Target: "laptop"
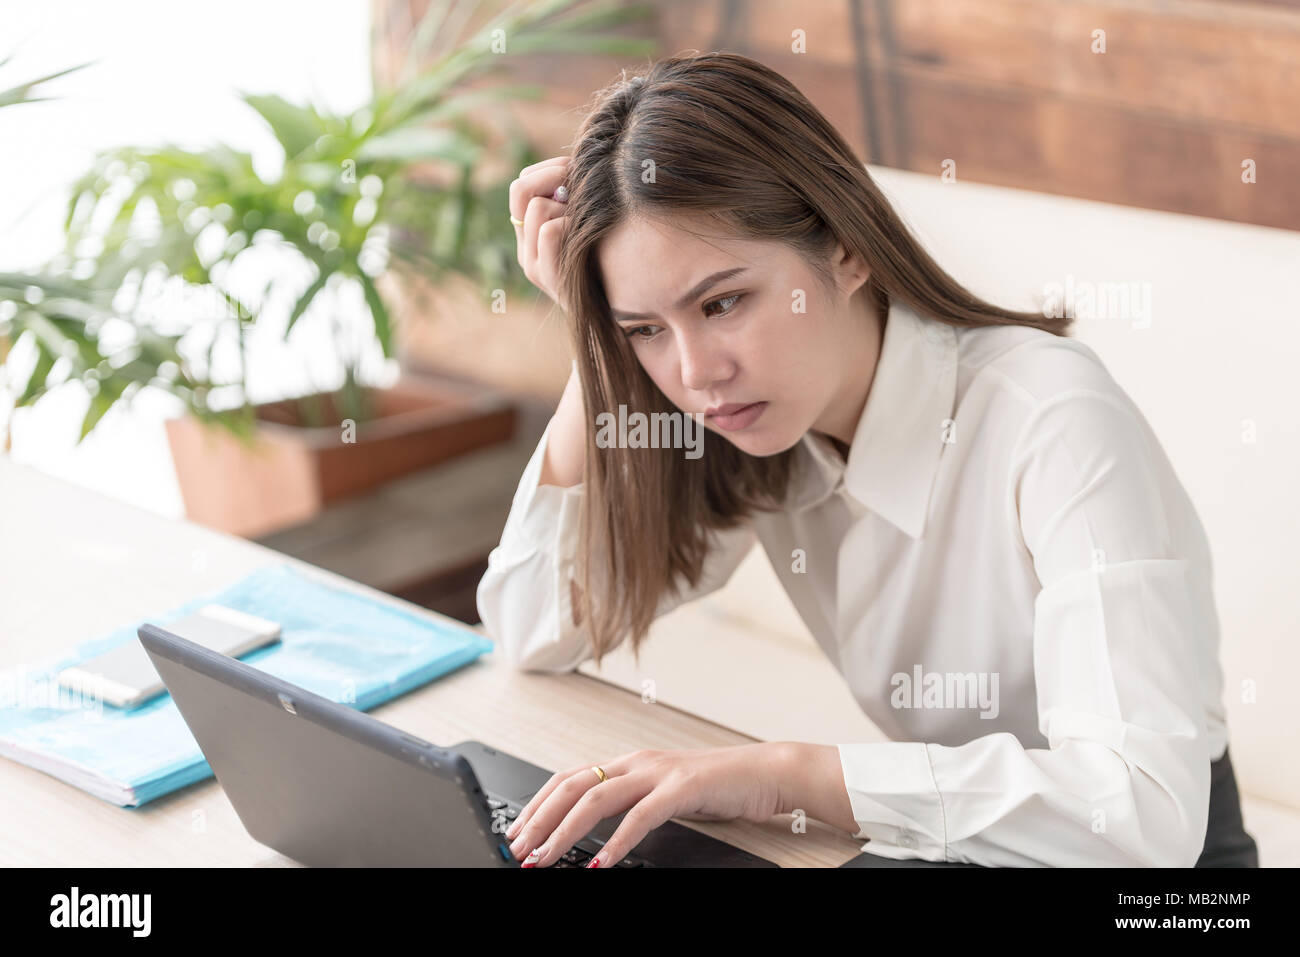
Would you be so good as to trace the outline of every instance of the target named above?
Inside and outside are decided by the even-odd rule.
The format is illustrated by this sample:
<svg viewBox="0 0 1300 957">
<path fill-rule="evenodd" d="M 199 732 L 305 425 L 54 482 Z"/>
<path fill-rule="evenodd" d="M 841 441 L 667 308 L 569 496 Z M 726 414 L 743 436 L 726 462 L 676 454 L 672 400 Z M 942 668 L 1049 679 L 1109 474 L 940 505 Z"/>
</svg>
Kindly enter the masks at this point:
<svg viewBox="0 0 1300 957">
<path fill-rule="evenodd" d="M 147 623 L 138 628 L 138 637 L 248 833 L 257 841 L 306 866 L 374 866 L 521 867 L 509 851 L 503 832 L 553 772 L 472 740 L 443 748 L 394 728 L 372 716 L 279 679 L 252 666 Z M 774 867 L 778 865 L 671 820 L 651 831 L 616 867 Z M 613 834 L 624 814 L 602 821 L 552 867 L 583 867 Z"/>
</svg>

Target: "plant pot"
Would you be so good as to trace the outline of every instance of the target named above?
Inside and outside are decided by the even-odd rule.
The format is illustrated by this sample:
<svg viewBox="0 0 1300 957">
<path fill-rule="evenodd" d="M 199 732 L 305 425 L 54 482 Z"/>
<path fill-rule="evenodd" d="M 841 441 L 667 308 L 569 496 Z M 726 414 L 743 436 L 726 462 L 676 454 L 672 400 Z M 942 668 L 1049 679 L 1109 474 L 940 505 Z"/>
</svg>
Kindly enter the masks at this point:
<svg viewBox="0 0 1300 957">
<path fill-rule="evenodd" d="M 509 439 L 515 433 L 515 406 L 499 394 L 484 388 L 446 380 L 404 375 L 395 386 L 374 392 L 377 417 L 355 427 L 355 434 L 347 436 L 339 424 L 314 428 L 299 426 L 295 399 L 255 405 L 258 423 L 254 444 L 250 449 L 229 433 L 189 415 L 165 421 L 167 435 L 188 518 L 215 529 L 250 538 L 308 520 L 329 503 L 362 493 L 397 477 L 435 465 L 463 453 Z M 317 397 L 332 414 L 334 405 L 328 395 Z"/>
</svg>

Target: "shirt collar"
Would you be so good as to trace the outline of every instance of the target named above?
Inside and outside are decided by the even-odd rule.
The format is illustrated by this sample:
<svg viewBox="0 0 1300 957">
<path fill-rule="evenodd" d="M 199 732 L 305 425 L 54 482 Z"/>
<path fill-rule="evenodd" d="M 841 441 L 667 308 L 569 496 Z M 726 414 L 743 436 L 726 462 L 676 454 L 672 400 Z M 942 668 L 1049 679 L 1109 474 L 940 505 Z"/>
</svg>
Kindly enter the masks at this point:
<svg viewBox="0 0 1300 957">
<path fill-rule="evenodd" d="M 911 308 L 892 297 L 874 380 L 854 434 L 847 463 L 843 463 L 829 439 L 810 430 L 801 441 L 807 461 L 804 484 L 791 504 L 797 512 L 815 506 L 827 498 L 842 485 L 853 498 L 913 538 L 920 538 L 924 532 L 930 497 L 955 402 L 957 363 L 956 328 L 944 322 L 919 317 Z"/>
</svg>

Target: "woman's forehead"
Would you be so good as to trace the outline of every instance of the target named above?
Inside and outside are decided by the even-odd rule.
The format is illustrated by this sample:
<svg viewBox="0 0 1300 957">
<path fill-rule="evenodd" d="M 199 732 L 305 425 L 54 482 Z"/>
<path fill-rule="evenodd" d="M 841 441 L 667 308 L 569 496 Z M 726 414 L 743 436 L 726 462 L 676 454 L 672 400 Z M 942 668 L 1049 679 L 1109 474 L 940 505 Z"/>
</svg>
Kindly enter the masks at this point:
<svg viewBox="0 0 1300 957">
<path fill-rule="evenodd" d="M 703 235 L 693 226 L 684 229 L 675 224 L 638 220 L 621 224 L 604 237 L 597 250 L 597 257 L 607 290 L 627 290 L 629 294 L 667 290 L 675 294 L 691 286 L 694 281 L 716 271 L 741 267 L 762 267 L 794 252 L 781 243 L 751 239 L 724 233 L 715 226 Z"/>
</svg>

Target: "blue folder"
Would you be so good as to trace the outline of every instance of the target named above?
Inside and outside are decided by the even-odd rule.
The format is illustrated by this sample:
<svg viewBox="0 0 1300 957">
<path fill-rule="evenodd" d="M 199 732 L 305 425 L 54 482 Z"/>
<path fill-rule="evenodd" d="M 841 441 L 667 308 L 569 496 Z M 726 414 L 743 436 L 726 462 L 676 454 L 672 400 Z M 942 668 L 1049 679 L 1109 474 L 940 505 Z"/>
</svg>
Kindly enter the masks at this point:
<svg viewBox="0 0 1300 957">
<path fill-rule="evenodd" d="M 281 640 L 240 658 L 251 666 L 337 702 L 365 711 L 461 667 L 494 647 L 492 642 L 467 627 L 433 621 L 309 575 L 286 563 L 262 567 L 223 591 L 199 597 L 176 608 L 127 623 L 107 635 L 82 643 L 63 658 L 7 673 L 0 684 L 0 754 L 44 771 L 114 804 L 135 808 L 213 773 L 169 694 L 165 693 L 129 710 L 79 697 L 56 684 L 58 672 L 128 641 L 138 641 L 137 628 L 146 621 L 162 626 L 213 602 L 281 623 Z"/>
</svg>

